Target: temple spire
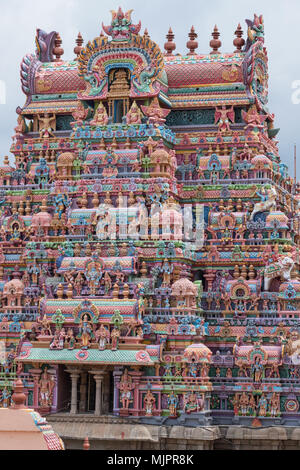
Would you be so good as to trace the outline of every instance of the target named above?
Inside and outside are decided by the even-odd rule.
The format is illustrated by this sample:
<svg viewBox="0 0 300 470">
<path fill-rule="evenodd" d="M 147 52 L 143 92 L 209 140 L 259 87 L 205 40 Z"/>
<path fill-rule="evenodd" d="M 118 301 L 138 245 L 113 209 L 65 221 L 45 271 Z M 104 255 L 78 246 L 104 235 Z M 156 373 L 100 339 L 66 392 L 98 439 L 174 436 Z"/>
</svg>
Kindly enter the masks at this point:
<svg viewBox="0 0 300 470">
<path fill-rule="evenodd" d="M 84 41 L 80 32 L 79 31 L 76 41 L 76 45 L 74 49 L 74 53 L 75 53 L 77 57 L 79 56 L 83 48 L 83 43 Z"/>
<path fill-rule="evenodd" d="M 23 383 L 21 379 L 17 379 L 17 380 L 14 385 L 14 392 L 12 396 L 13 404 L 10 408 L 17 409 L 22 409 L 26 408 L 25 404 L 26 398 L 26 396 L 24 392 L 24 387 Z"/>
<path fill-rule="evenodd" d="M 61 57 L 64 53 L 64 51 L 62 47 L 61 48 L 62 40 L 59 33 L 57 33 L 55 40 L 55 46 L 53 50 L 53 53 L 56 57 L 55 62 L 61 61 Z"/>
<path fill-rule="evenodd" d="M 220 35 L 219 31 L 218 30 L 217 25 L 215 25 L 212 35 L 213 39 L 210 42 L 210 47 L 212 47 L 212 52 L 211 50 L 210 54 L 220 54 L 220 51 L 218 51 L 222 44 L 220 40 L 218 39 Z"/>
<path fill-rule="evenodd" d="M 190 52 L 186 55 L 195 55 L 195 49 L 199 48 L 198 47 L 198 42 L 195 40 L 198 36 L 195 31 L 194 26 L 192 26 L 189 35 L 188 33 L 189 39 L 189 40 L 186 45 Z"/>
<path fill-rule="evenodd" d="M 173 41 L 175 37 L 175 36 L 170 26 L 167 36 L 166 34 L 166 37 L 167 41 L 164 45 L 164 49 L 166 50 L 165 56 L 166 54 L 168 56 L 173 55 L 173 51 L 176 49 L 176 45 Z"/>
<path fill-rule="evenodd" d="M 245 43 L 245 41 L 242 37 L 243 33 L 240 23 L 239 23 L 235 32 L 236 37 L 233 41 L 233 44 L 236 48 L 235 53 L 240 53 Z"/>
</svg>

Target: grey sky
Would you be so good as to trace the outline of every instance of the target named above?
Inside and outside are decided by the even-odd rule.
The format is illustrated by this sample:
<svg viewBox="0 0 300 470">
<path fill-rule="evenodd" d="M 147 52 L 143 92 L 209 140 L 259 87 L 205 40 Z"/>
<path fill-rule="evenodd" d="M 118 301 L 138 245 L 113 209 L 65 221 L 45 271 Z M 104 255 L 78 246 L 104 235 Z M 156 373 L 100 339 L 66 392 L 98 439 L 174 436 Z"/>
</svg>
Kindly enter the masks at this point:
<svg viewBox="0 0 300 470">
<path fill-rule="evenodd" d="M 0 42 L 1 46 L 0 77 L 6 84 L 6 105 L 0 105 L 0 163 L 9 151 L 16 122 L 15 110 L 18 105 L 23 106 L 25 99 L 20 86 L 19 69 L 21 60 L 24 55 L 35 51 L 35 28 L 41 28 L 48 32 L 55 30 L 59 32 L 63 41 L 64 59 L 74 58 L 75 39 L 80 30 L 85 42 L 99 35 L 102 22 L 110 24 L 110 10 L 116 10 L 119 5 L 125 10 L 134 9 L 132 16 L 133 22 L 142 21 L 142 32 L 146 26 L 152 39 L 158 43 L 163 50 L 165 36 L 170 26 L 175 34 L 176 52 L 185 53 L 189 29 L 193 24 L 198 35 L 198 53 L 206 53 L 210 51 L 209 43 L 214 25 L 218 26 L 222 43 L 221 51 L 230 52 L 234 50 L 233 42 L 236 26 L 240 21 L 246 38 L 246 18 L 253 19 L 254 13 L 263 14 L 265 26 L 265 42 L 269 58 L 269 110 L 276 114 L 275 127 L 281 127 L 278 136 L 281 160 L 289 165 L 291 175 L 293 175 L 293 146 L 296 142 L 298 149 L 298 179 L 300 179 L 300 145 L 299 126 L 300 106 L 292 103 L 292 82 L 300 79 L 299 59 L 300 55 L 300 38 L 299 34 L 300 14 L 300 0 L 212 0 L 124 0 L 120 1 L 102 0 L 52 0 L 48 2 L 37 0 L 0 0 L 1 14 Z"/>
</svg>

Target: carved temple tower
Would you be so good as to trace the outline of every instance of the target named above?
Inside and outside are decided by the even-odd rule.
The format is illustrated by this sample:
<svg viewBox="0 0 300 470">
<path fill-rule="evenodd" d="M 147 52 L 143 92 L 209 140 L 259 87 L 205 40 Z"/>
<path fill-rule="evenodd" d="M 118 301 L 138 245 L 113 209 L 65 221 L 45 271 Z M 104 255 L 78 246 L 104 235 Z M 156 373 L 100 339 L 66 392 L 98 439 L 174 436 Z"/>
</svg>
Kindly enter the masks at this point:
<svg viewBox="0 0 300 470">
<path fill-rule="evenodd" d="M 294 424 L 299 418 L 300 381 L 299 268 L 299 187 L 292 181 L 278 154 L 274 116 L 268 110 L 268 62 L 262 16 L 248 22 L 247 40 L 243 40 L 241 27 L 237 27 L 234 52 L 222 53 L 218 28 L 214 28 L 210 54 L 198 54 L 195 29 L 190 30 L 187 54 L 175 54 L 174 34 L 169 30 L 164 54 L 147 33 L 140 35 L 141 24 L 133 25 L 130 13 L 117 10 L 102 34 L 84 45 L 78 37 L 74 60 L 64 60 L 59 33 L 37 30 L 35 54 L 26 54 L 21 65 L 21 83 L 27 102 L 17 110 L 18 120 L 11 150 L 15 157 L 14 167 L 6 160 L 0 169 L 1 199 L 0 267 L 0 334 L 7 346 L 1 374 L 2 406 L 9 404 L 12 380 L 18 375 L 26 382 L 27 404 L 42 413 L 68 412 L 73 415 L 88 413 L 138 418 L 146 423 L 196 426 L 200 424 L 247 424 L 258 418 L 262 427 L 271 423 Z"/>
</svg>

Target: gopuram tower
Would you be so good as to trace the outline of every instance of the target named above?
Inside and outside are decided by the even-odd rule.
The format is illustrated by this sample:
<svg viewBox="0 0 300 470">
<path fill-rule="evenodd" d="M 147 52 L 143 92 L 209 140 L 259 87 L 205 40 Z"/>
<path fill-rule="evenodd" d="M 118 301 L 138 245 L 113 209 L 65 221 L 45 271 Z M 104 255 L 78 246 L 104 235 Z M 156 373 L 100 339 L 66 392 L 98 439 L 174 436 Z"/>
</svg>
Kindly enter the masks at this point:
<svg viewBox="0 0 300 470">
<path fill-rule="evenodd" d="M 99 36 L 85 44 L 79 33 L 72 60 L 63 60 L 62 41 L 58 32 L 36 31 L 36 52 L 25 56 L 21 64 L 21 83 L 27 102 L 17 109 L 18 118 L 11 150 L 16 162 L 12 165 L 7 157 L 0 169 L 1 210 L 0 229 L 0 335 L 5 348 L 0 374 L 1 406 L 9 406 L 13 380 L 18 376 L 25 383 L 27 404 L 43 414 L 113 416 L 149 425 L 184 426 L 253 425 L 296 425 L 299 421 L 300 380 L 299 265 L 299 188 L 279 158 L 273 114 L 268 110 L 268 59 L 264 39 L 264 24 L 261 15 L 247 21 L 247 39 L 238 24 L 231 53 L 222 53 L 219 29 L 214 26 L 209 54 L 198 54 L 195 28 L 191 28 L 185 54 L 177 54 L 172 29 L 168 32 L 163 51 L 130 17 L 119 8 Z"/>
</svg>

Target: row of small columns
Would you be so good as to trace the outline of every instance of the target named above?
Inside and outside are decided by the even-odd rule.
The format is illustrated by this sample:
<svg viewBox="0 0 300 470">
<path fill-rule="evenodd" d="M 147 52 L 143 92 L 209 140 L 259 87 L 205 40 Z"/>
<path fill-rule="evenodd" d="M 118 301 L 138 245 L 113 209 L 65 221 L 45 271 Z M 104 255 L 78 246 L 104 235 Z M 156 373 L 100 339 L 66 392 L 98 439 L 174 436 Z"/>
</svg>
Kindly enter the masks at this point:
<svg viewBox="0 0 300 470">
<path fill-rule="evenodd" d="M 164 45 L 164 48 L 166 51 L 165 55 L 170 56 L 174 55 L 174 50 L 176 49 L 176 45 L 174 41 L 175 36 L 170 26 L 167 36 L 166 37 L 167 41 Z M 199 37 L 195 31 L 194 26 L 192 26 L 189 35 L 189 40 L 186 44 L 187 48 L 189 49 L 189 53 L 186 55 L 196 55 L 195 51 L 198 47 L 198 43 L 195 38 Z M 219 48 L 223 45 L 219 39 L 220 34 L 218 30 L 217 25 L 215 25 L 212 35 L 213 39 L 209 43 L 212 48 L 211 54 L 220 54 Z M 236 53 L 240 53 L 246 41 L 242 38 L 243 32 L 240 23 L 239 23 L 235 32 L 236 37 L 233 42 L 233 44 L 236 48 L 234 52 Z"/>
<path fill-rule="evenodd" d="M 77 400 L 77 390 L 78 380 L 80 376 L 84 377 L 83 381 L 80 388 L 80 393 L 81 397 L 79 409 L 82 413 L 84 410 L 82 404 L 83 404 L 83 400 L 86 396 L 87 391 L 87 387 L 86 376 L 83 371 L 70 369 L 67 369 L 67 371 L 70 375 L 71 381 L 71 403 L 70 414 L 74 415 L 78 413 Z M 106 371 L 104 370 L 92 370 L 87 373 L 93 374 L 96 384 L 95 407 L 94 416 L 100 416 L 103 411 L 102 400 L 103 402 L 103 382 Z"/>
</svg>

